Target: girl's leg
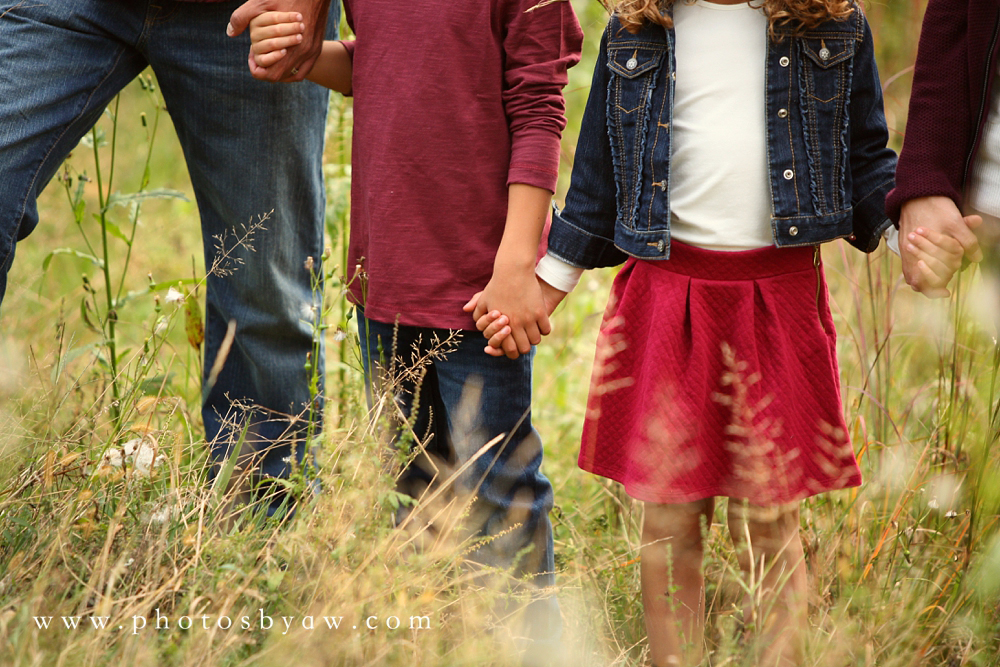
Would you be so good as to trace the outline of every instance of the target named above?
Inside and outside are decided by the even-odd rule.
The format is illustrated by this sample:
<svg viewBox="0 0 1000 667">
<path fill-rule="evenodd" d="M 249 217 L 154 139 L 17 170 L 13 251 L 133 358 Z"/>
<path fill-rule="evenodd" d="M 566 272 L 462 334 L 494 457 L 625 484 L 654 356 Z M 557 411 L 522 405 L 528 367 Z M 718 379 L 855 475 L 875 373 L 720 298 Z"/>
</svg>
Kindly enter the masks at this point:
<svg viewBox="0 0 1000 667">
<path fill-rule="evenodd" d="M 700 659 L 704 627 L 704 582 L 702 565 L 703 551 L 703 533 L 710 525 L 715 499 L 709 498 L 686 504 L 661 504 L 645 503 L 644 508 L 640 569 L 643 604 L 652 664 L 660 667 L 697 664 Z"/>
<path fill-rule="evenodd" d="M 728 524 L 742 571 L 747 578 L 751 593 L 747 602 L 747 620 L 756 626 L 762 654 L 756 663 L 762 667 L 790 666 L 801 664 L 803 632 L 807 622 L 807 576 L 799 529 L 799 515 L 798 504 L 770 507 L 749 505 L 743 500 L 730 499 L 728 507 Z"/>
</svg>

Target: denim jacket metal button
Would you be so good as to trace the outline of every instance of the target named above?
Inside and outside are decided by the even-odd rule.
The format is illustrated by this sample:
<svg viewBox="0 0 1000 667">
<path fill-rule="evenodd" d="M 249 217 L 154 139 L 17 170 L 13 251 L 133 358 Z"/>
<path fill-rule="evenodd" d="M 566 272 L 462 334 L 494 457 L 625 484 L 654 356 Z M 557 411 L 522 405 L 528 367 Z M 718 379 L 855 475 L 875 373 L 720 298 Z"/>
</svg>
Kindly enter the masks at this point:
<svg viewBox="0 0 1000 667">
<path fill-rule="evenodd" d="M 766 64 L 767 148 L 774 242 L 779 246 L 812 245 L 842 237 L 866 252 L 874 251 L 889 221 L 884 212 L 883 199 L 893 185 L 896 156 L 887 146 L 888 136 L 870 29 L 859 8 L 846 21 L 827 21 L 797 37 L 788 33 L 768 42 Z M 672 116 L 675 72 L 674 30 L 647 23 L 638 34 L 628 33 L 613 16 L 605 30 L 582 125 L 565 209 L 554 214 L 548 251 L 573 265 L 587 268 L 619 264 L 627 258 L 668 259 L 670 248 L 669 196 Z"/>
</svg>

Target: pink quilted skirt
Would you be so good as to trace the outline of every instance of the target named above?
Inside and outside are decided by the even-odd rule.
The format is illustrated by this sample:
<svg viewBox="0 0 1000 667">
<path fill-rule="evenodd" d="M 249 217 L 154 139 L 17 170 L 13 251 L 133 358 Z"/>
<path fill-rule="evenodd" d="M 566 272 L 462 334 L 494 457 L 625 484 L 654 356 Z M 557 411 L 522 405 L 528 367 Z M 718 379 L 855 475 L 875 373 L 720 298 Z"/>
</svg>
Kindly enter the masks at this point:
<svg viewBox="0 0 1000 667">
<path fill-rule="evenodd" d="M 740 252 L 709 251 L 674 241 L 669 261 L 628 261 L 616 278 L 599 337 L 579 460 L 582 469 L 622 482 L 629 496 L 648 502 L 683 503 L 714 496 L 741 497 L 761 506 L 785 503 L 830 490 L 860 485 L 861 475 L 849 440 L 840 397 L 835 334 L 821 263 L 813 248 L 764 248 Z"/>
</svg>

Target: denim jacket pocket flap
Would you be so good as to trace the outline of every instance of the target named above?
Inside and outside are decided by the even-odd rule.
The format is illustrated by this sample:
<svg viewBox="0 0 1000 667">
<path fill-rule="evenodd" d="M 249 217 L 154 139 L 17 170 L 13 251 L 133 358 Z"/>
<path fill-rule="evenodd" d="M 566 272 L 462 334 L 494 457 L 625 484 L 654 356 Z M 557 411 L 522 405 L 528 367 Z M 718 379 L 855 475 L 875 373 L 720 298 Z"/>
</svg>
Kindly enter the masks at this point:
<svg viewBox="0 0 1000 667">
<path fill-rule="evenodd" d="M 843 38 L 832 38 L 808 37 L 802 38 L 802 47 L 806 56 L 821 68 L 829 68 L 854 56 L 855 40 L 846 34 Z"/>
<path fill-rule="evenodd" d="M 608 67 L 613 73 L 626 78 L 632 79 L 657 68 L 662 61 L 666 50 L 665 45 L 647 45 L 637 46 L 633 44 L 625 46 L 616 46 L 612 45 L 608 47 Z"/>
</svg>

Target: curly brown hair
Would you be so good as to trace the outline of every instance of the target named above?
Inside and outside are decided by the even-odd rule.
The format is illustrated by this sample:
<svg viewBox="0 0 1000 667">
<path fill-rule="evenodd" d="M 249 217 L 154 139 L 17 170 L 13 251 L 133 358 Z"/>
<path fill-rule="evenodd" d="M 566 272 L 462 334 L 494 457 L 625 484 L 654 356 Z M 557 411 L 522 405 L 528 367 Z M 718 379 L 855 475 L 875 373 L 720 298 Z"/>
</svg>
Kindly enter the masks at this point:
<svg viewBox="0 0 1000 667">
<path fill-rule="evenodd" d="M 855 3 L 851 0 L 751 0 L 751 4 L 762 7 L 769 20 L 769 30 L 771 38 L 777 40 L 786 34 L 797 34 L 813 28 L 828 20 L 844 20 L 855 11 Z M 672 27 L 671 17 L 662 11 L 679 0 L 602 0 L 606 7 L 617 15 L 623 27 L 631 33 L 637 33 L 645 22 L 649 22 L 667 27 Z"/>
</svg>

